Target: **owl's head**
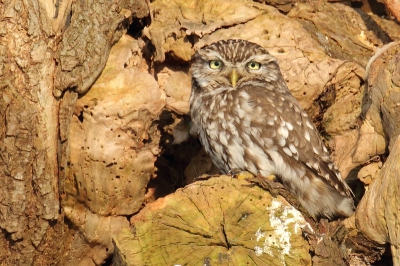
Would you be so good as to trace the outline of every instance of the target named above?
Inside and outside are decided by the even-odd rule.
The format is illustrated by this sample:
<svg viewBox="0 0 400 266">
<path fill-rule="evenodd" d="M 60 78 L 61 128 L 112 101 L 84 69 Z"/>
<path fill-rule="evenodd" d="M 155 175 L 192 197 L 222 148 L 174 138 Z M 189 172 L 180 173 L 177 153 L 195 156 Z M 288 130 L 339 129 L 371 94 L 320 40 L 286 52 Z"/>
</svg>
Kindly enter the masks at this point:
<svg viewBox="0 0 400 266">
<path fill-rule="evenodd" d="M 224 90 L 233 90 L 249 83 L 258 81 L 264 83 L 277 81 L 281 76 L 277 60 L 258 44 L 243 40 L 229 39 L 231 40 L 222 40 L 199 49 L 194 56 L 194 62 L 192 66 L 192 75 L 194 80 L 201 89 L 210 92 L 214 91 L 218 88 Z"/>
</svg>

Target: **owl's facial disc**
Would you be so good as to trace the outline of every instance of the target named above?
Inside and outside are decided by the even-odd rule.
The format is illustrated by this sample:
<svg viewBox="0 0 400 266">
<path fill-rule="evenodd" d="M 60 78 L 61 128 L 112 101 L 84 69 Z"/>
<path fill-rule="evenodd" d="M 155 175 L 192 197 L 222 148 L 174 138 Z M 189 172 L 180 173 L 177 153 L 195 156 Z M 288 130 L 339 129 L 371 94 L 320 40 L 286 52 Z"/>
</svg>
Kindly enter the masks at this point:
<svg viewBox="0 0 400 266">
<path fill-rule="evenodd" d="M 213 73 L 218 73 L 218 74 L 222 79 L 222 76 L 225 80 L 224 82 L 228 81 L 232 86 L 234 88 L 235 88 L 237 83 L 241 76 L 240 74 L 239 76 L 238 66 L 234 63 L 226 60 L 218 57 L 215 59 L 204 58 L 204 61 L 208 62 L 208 66 L 209 70 Z"/>
</svg>

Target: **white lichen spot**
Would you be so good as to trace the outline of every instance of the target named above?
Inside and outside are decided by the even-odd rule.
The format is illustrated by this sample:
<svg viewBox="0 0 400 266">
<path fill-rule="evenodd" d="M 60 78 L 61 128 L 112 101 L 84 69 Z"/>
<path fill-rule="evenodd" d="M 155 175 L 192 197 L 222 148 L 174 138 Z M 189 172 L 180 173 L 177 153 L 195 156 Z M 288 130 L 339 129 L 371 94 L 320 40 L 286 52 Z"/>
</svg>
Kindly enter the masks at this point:
<svg viewBox="0 0 400 266">
<path fill-rule="evenodd" d="M 265 237 L 265 233 L 261 231 L 261 227 L 260 227 L 255 234 L 257 243 L 261 238 Z"/>
<path fill-rule="evenodd" d="M 263 253 L 263 248 L 259 247 L 260 246 L 255 246 L 254 250 L 256 255 L 257 256 L 261 256 Z"/>
<path fill-rule="evenodd" d="M 284 266 L 285 264 L 285 256 L 289 255 L 291 251 L 291 234 L 301 235 L 301 228 L 307 227 L 312 228 L 305 220 L 301 213 L 291 206 L 282 205 L 282 203 L 273 199 L 270 206 L 266 207 L 269 213 L 270 229 L 268 227 L 268 231 L 262 231 L 261 226 L 255 234 L 257 243 L 254 249 L 256 256 L 260 256 L 263 254 L 267 254 L 279 258 Z M 259 243 L 263 239 L 264 239 L 263 243 Z"/>
</svg>

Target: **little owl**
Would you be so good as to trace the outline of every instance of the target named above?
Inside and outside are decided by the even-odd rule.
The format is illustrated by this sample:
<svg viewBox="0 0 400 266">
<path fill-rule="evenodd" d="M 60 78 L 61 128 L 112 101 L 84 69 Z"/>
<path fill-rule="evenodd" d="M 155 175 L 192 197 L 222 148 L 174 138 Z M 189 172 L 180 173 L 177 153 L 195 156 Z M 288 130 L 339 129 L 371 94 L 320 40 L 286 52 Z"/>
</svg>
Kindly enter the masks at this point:
<svg viewBox="0 0 400 266">
<path fill-rule="evenodd" d="M 192 91 L 190 99 L 190 110 L 193 123 L 198 131 L 201 143 L 217 167 L 225 173 L 235 170 L 245 171 L 263 176 L 275 175 L 289 191 L 295 195 L 299 201 L 311 215 L 332 218 L 336 216 L 350 216 L 354 211 L 354 207 L 351 190 L 341 177 L 319 135 L 307 114 L 291 94 L 285 83 L 276 59 L 259 45 L 243 40 L 223 40 L 204 47 L 196 52 L 192 69 Z"/>
</svg>

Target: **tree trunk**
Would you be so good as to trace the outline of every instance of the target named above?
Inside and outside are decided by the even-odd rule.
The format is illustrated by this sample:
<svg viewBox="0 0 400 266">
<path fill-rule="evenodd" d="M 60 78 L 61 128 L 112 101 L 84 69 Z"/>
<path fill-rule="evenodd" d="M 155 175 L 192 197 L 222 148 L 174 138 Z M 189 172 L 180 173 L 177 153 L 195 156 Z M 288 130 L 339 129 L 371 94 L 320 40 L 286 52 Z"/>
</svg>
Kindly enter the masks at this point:
<svg viewBox="0 0 400 266">
<path fill-rule="evenodd" d="M 2 230 L 0 237 L 1 249 L 0 260 L 3 265 L 48 265 L 56 262 L 62 251 L 62 243 L 59 237 L 62 233 L 63 227 L 60 211 L 60 204 L 58 186 L 58 100 L 52 95 L 53 83 L 53 74 L 55 70 L 54 53 L 55 43 L 52 25 L 50 18 L 53 14 L 53 9 L 34 1 L 14 1 L 2 3 L 1 8 L 4 18 L 1 23 L 2 34 L 0 46 L 1 57 L 1 88 L 0 107 L 2 118 L 1 127 L 1 150 L 0 223 Z M 59 249 L 53 248 L 61 245 Z"/>
<path fill-rule="evenodd" d="M 138 1 L 100 4 L 86 2 L 58 1 L 55 6 L 51 2 L 35 1 L 5 1 L 0 6 L 3 19 L 0 23 L 1 35 L 0 50 L 1 88 L 0 107 L 2 118 L 0 129 L 1 135 L 1 149 L 0 226 L 2 230 L 0 237 L 0 265 L 53 265 L 61 262 L 66 250 L 64 238 L 68 229 L 64 219 L 63 198 L 65 191 L 65 172 L 68 167 L 68 146 L 69 126 L 78 92 L 84 93 L 103 70 L 111 45 L 121 37 L 122 29 L 121 25 L 131 19 L 133 14 L 139 17 L 148 15 L 147 3 Z M 68 89 L 67 94 L 62 92 Z"/>
</svg>

